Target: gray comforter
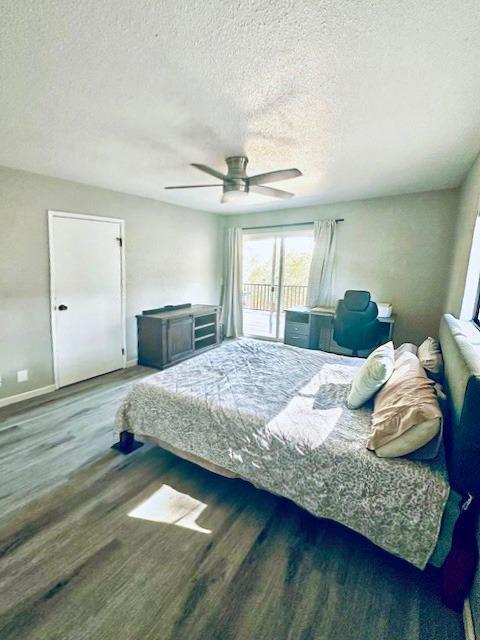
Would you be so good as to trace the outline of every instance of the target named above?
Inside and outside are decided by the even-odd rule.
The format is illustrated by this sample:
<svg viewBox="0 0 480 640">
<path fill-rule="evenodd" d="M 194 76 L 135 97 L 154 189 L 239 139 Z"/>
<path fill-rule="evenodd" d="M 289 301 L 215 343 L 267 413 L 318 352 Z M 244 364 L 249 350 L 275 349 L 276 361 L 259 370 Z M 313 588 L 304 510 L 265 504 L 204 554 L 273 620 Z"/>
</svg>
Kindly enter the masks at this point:
<svg viewBox="0 0 480 640">
<path fill-rule="evenodd" d="M 180 450 L 204 459 L 237 474 L 258 486 L 289 498 L 315 515 L 335 520 L 362 534 L 379 546 L 419 567 L 424 568 L 436 544 L 449 488 L 443 457 L 429 464 L 403 460 L 379 459 L 365 447 L 371 427 L 371 407 L 349 410 L 345 402 L 351 381 L 361 363 L 356 359 L 261 341 L 243 339 L 229 343 L 150 377 L 133 388 L 118 411 L 116 429 L 157 438 Z"/>
</svg>

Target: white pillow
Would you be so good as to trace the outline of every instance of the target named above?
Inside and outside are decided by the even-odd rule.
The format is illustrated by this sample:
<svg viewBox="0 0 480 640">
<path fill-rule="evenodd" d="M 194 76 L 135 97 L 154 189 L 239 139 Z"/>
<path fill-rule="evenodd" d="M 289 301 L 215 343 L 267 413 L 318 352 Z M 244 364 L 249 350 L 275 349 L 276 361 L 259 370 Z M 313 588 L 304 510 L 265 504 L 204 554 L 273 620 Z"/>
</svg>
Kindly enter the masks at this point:
<svg viewBox="0 0 480 640">
<path fill-rule="evenodd" d="M 394 349 L 393 342 L 389 342 L 380 346 L 370 354 L 363 365 L 357 373 L 353 381 L 347 401 L 347 406 L 351 409 L 356 409 L 360 407 L 368 400 L 385 384 L 392 374 L 394 369 Z"/>
</svg>

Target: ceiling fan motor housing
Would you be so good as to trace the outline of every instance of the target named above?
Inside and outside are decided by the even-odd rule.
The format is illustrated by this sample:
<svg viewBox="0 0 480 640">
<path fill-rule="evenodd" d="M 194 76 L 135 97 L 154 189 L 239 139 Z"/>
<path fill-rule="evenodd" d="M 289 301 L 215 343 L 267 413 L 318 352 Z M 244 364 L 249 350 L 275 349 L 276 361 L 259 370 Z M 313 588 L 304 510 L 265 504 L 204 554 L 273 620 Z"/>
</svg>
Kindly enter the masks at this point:
<svg viewBox="0 0 480 640">
<path fill-rule="evenodd" d="M 249 189 L 246 172 L 246 168 L 248 163 L 248 158 L 244 156 L 232 156 L 225 159 L 228 167 L 227 178 L 224 182 L 223 188 L 223 192 L 240 191 L 248 193 Z"/>
</svg>

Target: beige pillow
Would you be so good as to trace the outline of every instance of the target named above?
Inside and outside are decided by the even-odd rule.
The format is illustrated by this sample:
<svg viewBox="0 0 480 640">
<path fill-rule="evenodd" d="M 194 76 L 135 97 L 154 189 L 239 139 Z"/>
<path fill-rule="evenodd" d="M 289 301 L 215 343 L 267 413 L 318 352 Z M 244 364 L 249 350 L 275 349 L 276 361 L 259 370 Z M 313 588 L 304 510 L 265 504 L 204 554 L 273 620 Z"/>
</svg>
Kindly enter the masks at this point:
<svg viewBox="0 0 480 640">
<path fill-rule="evenodd" d="M 441 426 L 442 414 L 436 396 L 432 381 L 427 377 L 423 368 L 418 359 L 414 354 L 406 352 L 396 361 L 394 370 L 389 380 L 376 396 L 374 406 L 374 412 L 372 417 L 373 431 L 366 446 L 372 450 L 378 450 L 388 443 L 392 443 L 414 427 L 418 427 L 408 440 L 396 443 L 400 452 L 414 444 L 416 449 L 423 446 L 437 433 Z M 393 455 L 405 455 L 405 452 L 395 454 L 395 448 L 389 447 L 389 457 Z"/>
<path fill-rule="evenodd" d="M 394 356 L 393 341 L 376 348 L 368 357 L 363 365 L 357 373 L 352 383 L 347 402 L 347 406 L 351 409 L 356 409 L 360 407 L 368 400 L 382 387 L 392 374 L 394 365 Z"/>
<path fill-rule="evenodd" d="M 433 378 L 437 380 L 443 375 L 443 359 L 439 343 L 436 339 L 429 337 L 419 346 L 417 354 L 421 364 L 427 372 L 431 373 Z"/>
<path fill-rule="evenodd" d="M 400 436 L 376 449 L 375 452 L 379 457 L 398 457 L 407 455 L 421 448 L 433 439 L 439 433 L 441 425 L 441 418 L 432 418 L 414 426 Z"/>
<path fill-rule="evenodd" d="M 428 442 L 424 445 L 412 452 L 407 455 L 408 459 L 413 460 L 432 460 L 436 458 L 440 450 L 443 439 L 443 426 L 441 423 L 438 433 Z M 404 435 L 408 435 L 408 431 L 407 433 Z M 396 440 L 402 440 L 400 438 Z"/>
<path fill-rule="evenodd" d="M 414 354 L 417 354 L 418 349 L 416 345 L 412 343 L 402 343 L 399 347 L 395 349 L 394 354 L 395 360 L 396 360 L 402 355 L 406 352 L 410 352 Z"/>
</svg>

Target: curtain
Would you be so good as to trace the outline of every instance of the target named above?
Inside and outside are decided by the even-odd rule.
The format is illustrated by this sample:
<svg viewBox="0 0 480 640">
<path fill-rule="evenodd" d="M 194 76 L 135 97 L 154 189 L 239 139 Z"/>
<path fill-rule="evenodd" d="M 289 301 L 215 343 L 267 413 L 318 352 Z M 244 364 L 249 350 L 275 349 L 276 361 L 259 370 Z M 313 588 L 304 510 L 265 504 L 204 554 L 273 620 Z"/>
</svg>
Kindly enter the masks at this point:
<svg viewBox="0 0 480 640">
<path fill-rule="evenodd" d="M 336 223 L 333 219 L 317 221 L 314 224 L 314 245 L 308 283 L 306 302 L 307 306 L 334 306 L 335 263 L 336 241 Z"/>
<path fill-rule="evenodd" d="M 231 228 L 226 230 L 224 261 L 224 270 L 222 300 L 222 320 L 224 327 L 224 332 L 226 337 L 237 337 L 243 335 L 242 302 L 243 287 L 242 242 L 242 232 L 241 228 Z"/>
</svg>

